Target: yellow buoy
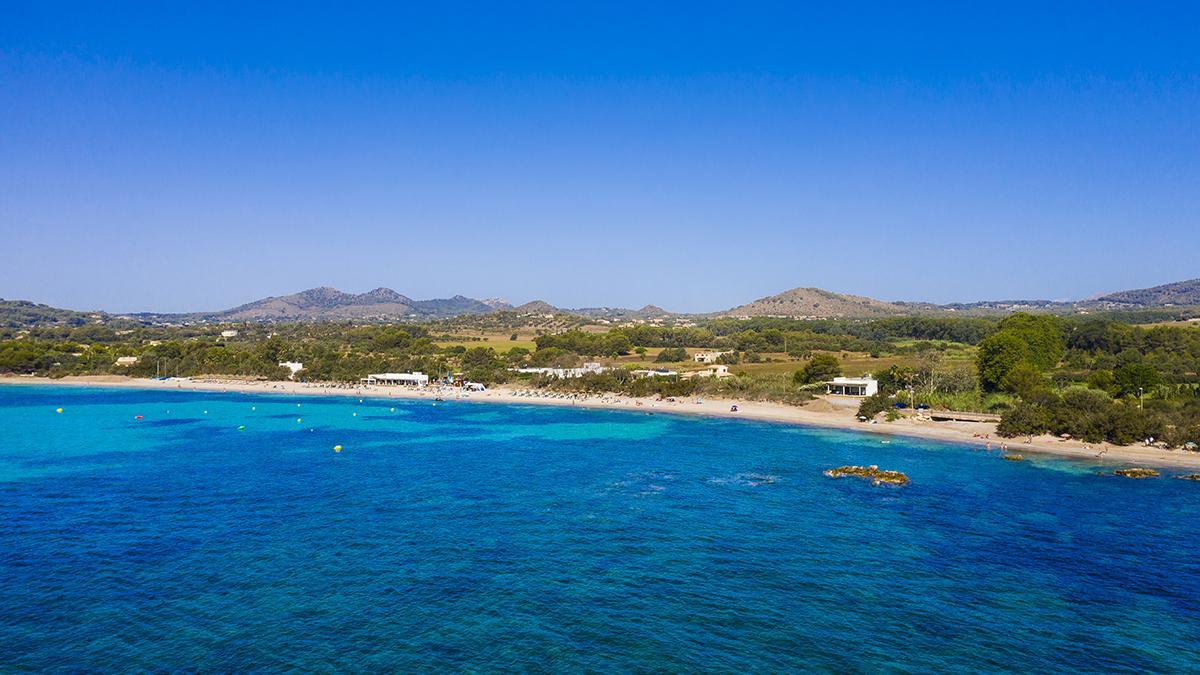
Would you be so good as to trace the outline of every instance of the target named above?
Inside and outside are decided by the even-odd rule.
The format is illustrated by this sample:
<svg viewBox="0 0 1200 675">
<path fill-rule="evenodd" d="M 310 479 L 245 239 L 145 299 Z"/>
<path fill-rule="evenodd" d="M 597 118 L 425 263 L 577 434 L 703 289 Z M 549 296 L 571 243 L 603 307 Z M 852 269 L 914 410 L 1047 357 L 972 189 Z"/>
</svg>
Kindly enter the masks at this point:
<svg viewBox="0 0 1200 675">
<path fill-rule="evenodd" d="M 352 415 L 356 417 L 357 416 L 357 412 L 354 412 Z"/>
<path fill-rule="evenodd" d="M 340 453 L 342 449 L 342 445 L 335 445 L 333 448 L 334 451 Z"/>
<path fill-rule="evenodd" d="M 303 422 L 302 421 L 302 418 L 297 418 L 296 422 L 299 423 Z"/>
<path fill-rule="evenodd" d="M 56 413 L 61 413 L 63 412 L 63 408 L 59 407 L 57 408 L 56 409 Z"/>
</svg>

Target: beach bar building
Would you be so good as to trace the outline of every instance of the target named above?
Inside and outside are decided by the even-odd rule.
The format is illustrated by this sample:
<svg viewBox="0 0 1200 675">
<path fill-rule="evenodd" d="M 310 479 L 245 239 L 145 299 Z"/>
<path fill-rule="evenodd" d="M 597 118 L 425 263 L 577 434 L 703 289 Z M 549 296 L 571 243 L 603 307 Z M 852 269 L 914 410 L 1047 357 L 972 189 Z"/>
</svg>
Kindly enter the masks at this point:
<svg viewBox="0 0 1200 675">
<path fill-rule="evenodd" d="M 414 386 L 423 387 L 428 385 L 430 377 L 418 371 L 411 373 L 388 373 L 370 374 L 359 381 L 363 384 L 372 385 L 407 386 Z"/>
<path fill-rule="evenodd" d="M 878 381 L 870 377 L 853 378 L 849 377 L 835 377 L 832 381 L 826 382 L 827 394 L 860 397 L 867 397 L 878 393 Z"/>
</svg>

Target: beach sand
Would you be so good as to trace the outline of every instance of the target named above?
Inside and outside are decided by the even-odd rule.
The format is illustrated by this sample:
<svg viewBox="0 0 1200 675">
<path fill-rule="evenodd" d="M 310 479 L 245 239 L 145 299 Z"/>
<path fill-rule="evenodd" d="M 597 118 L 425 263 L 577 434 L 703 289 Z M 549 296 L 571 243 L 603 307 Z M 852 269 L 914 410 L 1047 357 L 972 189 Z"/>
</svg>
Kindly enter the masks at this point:
<svg viewBox="0 0 1200 675">
<path fill-rule="evenodd" d="M 429 388 L 418 390 L 400 387 L 241 380 L 210 378 L 155 380 L 108 375 L 67 377 L 59 379 L 21 376 L 0 376 L 0 384 L 121 387 L 186 391 L 214 391 L 265 394 L 291 394 L 431 400 L 440 395 L 448 400 L 563 406 L 644 411 L 752 419 L 849 430 L 866 433 L 909 436 L 951 442 L 1000 453 L 1002 443 L 1006 443 L 1008 454 L 1044 454 L 1103 463 L 1114 468 L 1129 466 L 1148 466 L 1185 469 L 1200 469 L 1200 453 L 1154 447 L 1090 444 L 1046 436 L 1034 437 L 1030 443 L 1023 439 L 1003 439 L 996 435 L 995 424 L 975 422 L 931 422 L 909 417 L 892 422 L 864 423 L 856 419 L 857 399 L 820 398 L 803 406 L 764 402 L 706 398 L 700 401 L 687 397 L 675 402 L 640 399 L 613 394 L 572 397 L 559 397 L 519 395 L 528 388 L 499 386 L 480 392 L 457 394 L 458 390 Z M 1106 448 L 1102 458 L 1097 453 Z"/>
</svg>

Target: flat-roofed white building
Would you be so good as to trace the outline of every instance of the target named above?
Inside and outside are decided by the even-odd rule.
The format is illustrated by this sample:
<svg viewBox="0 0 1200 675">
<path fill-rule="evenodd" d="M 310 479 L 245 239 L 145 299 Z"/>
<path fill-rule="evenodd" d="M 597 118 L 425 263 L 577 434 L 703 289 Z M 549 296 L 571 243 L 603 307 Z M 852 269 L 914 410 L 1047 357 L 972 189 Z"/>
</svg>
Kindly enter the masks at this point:
<svg viewBox="0 0 1200 675">
<path fill-rule="evenodd" d="M 705 352 L 698 352 L 693 356 L 693 360 L 698 363 L 704 363 L 706 364 L 715 363 L 721 356 L 732 353 L 731 351 L 707 351 Z"/>
<path fill-rule="evenodd" d="M 871 396 L 878 393 L 878 382 L 873 378 L 867 376 L 856 378 L 838 376 L 826 384 L 827 394 L 847 396 L 864 397 Z"/>
<path fill-rule="evenodd" d="M 134 356 L 120 356 L 115 360 L 115 365 L 120 366 L 126 367 L 134 365 L 138 363 L 140 357 Z"/>
<path fill-rule="evenodd" d="M 711 377 L 722 378 L 732 376 L 727 365 L 719 364 L 697 371 L 692 371 L 684 374 L 681 376 L 685 378 L 704 377 Z"/>
<path fill-rule="evenodd" d="M 678 376 L 678 372 L 673 370 L 658 368 L 660 369 L 641 369 L 630 371 L 634 378 L 664 377 L 674 377 Z"/>
<path fill-rule="evenodd" d="M 423 387 L 428 385 L 430 377 L 418 371 L 413 373 L 386 373 L 370 374 L 360 380 L 361 383 L 371 385 L 406 386 L 412 386 Z"/>
<path fill-rule="evenodd" d="M 515 369 L 517 373 L 544 375 L 560 379 L 581 377 L 589 373 L 601 373 L 610 369 L 595 362 L 585 362 L 582 367 L 574 368 L 529 367 Z"/>
</svg>

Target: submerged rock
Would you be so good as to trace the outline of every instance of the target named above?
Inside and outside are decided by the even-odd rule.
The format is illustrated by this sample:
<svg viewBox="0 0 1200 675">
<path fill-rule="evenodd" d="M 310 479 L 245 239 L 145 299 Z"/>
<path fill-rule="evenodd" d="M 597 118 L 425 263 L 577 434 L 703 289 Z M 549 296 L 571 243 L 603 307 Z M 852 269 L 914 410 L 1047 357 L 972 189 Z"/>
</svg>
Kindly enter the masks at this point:
<svg viewBox="0 0 1200 675">
<path fill-rule="evenodd" d="M 1159 472 L 1153 469 L 1145 468 L 1130 468 L 1126 469 L 1121 469 L 1114 471 L 1114 475 L 1137 479 L 1156 477 L 1160 476 Z"/>
<path fill-rule="evenodd" d="M 1001 456 L 1002 459 L 1010 461 L 1020 461 L 1024 460 L 1023 455 L 1016 453 L 1009 453 Z"/>
<path fill-rule="evenodd" d="M 865 467 L 861 466 L 847 465 L 824 471 L 824 475 L 832 478 L 851 477 L 858 477 L 868 480 L 874 485 L 886 484 L 897 485 L 903 485 L 910 482 L 907 475 L 899 471 L 881 470 L 875 465 Z"/>
</svg>

